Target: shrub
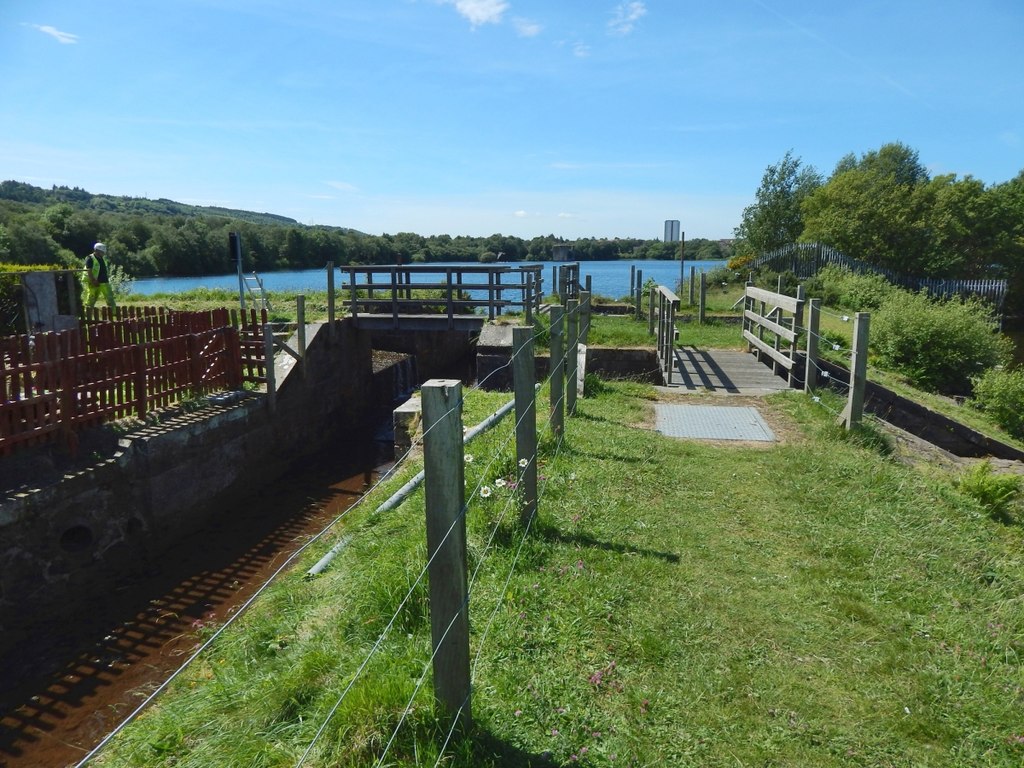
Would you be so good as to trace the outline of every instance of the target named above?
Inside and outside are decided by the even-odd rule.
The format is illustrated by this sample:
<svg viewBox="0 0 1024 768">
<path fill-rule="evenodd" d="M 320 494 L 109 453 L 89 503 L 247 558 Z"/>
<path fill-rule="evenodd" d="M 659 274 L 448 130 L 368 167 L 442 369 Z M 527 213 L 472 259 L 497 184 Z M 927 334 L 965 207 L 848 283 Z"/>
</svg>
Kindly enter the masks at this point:
<svg viewBox="0 0 1024 768">
<path fill-rule="evenodd" d="M 884 276 L 872 273 L 858 274 L 844 267 L 830 265 L 821 269 L 818 274 L 806 281 L 805 286 L 808 296 L 819 297 L 825 305 L 845 307 L 856 311 L 867 311 L 879 309 L 884 301 L 900 289 L 888 282 Z"/>
<path fill-rule="evenodd" d="M 1005 520 L 1009 518 L 1010 507 L 1019 496 L 1024 479 L 1016 475 L 1001 475 L 994 473 L 990 461 L 986 460 L 974 464 L 957 479 L 955 484 L 958 489 L 976 500 L 996 519 Z"/>
<path fill-rule="evenodd" d="M 882 365 L 904 374 L 916 385 L 924 389 L 949 394 L 969 394 L 972 378 L 1009 358 L 1010 341 L 998 334 L 986 307 L 978 299 L 934 301 L 924 292 L 914 294 L 895 290 L 884 302 L 871 322 L 870 341 Z"/>
<path fill-rule="evenodd" d="M 1024 368 L 1019 368 L 1011 371 L 993 368 L 973 379 L 973 397 L 969 402 L 974 407 L 990 416 L 1013 437 L 1024 439 Z"/>
</svg>

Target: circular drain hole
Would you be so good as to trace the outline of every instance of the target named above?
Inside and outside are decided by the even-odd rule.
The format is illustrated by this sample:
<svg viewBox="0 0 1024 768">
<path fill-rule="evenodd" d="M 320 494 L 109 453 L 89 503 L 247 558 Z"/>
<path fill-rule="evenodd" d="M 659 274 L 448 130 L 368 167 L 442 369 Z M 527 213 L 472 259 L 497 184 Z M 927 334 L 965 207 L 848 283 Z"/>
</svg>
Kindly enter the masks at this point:
<svg viewBox="0 0 1024 768">
<path fill-rule="evenodd" d="M 63 551 L 70 553 L 77 553 L 82 552 L 90 548 L 93 543 L 93 535 L 91 530 L 82 524 L 68 529 L 60 536 L 60 545 Z"/>
</svg>

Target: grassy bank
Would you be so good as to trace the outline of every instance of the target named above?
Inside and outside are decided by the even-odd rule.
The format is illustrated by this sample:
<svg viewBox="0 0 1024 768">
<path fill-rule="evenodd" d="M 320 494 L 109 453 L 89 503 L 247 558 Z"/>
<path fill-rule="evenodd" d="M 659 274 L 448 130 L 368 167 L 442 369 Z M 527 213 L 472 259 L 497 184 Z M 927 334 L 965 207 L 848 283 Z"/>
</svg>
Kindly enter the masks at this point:
<svg viewBox="0 0 1024 768">
<path fill-rule="evenodd" d="M 466 471 L 470 563 L 474 732 L 438 753 L 447 731 L 434 719 L 429 675 L 429 623 L 422 570 L 425 559 L 422 494 L 383 516 L 370 513 L 390 490 L 382 487 L 215 643 L 100 759 L 104 766 L 295 766 L 313 743 L 304 766 L 347 766 L 395 766 L 723 766 L 756 765 L 823 766 L 1018 766 L 1024 759 L 1024 679 L 1019 662 L 1024 649 L 1024 543 L 1020 526 L 997 523 L 943 479 L 928 478 L 843 437 L 826 409 L 793 392 L 757 403 L 783 443 L 768 447 L 675 441 L 650 430 L 654 390 L 638 384 L 599 384 L 595 395 L 582 400 L 562 442 L 543 441 L 540 516 L 525 536 L 518 526 L 508 483 L 516 474 L 509 421 L 471 444 Z M 330 570 L 312 582 L 301 578 L 307 567 L 344 534 L 352 540 Z M 471 393 L 465 423 L 475 423 L 508 396 Z M 415 466 L 387 484 L 395 488 Z M 197 628 L 197 643 L 213 630 Z"/>
</svg>

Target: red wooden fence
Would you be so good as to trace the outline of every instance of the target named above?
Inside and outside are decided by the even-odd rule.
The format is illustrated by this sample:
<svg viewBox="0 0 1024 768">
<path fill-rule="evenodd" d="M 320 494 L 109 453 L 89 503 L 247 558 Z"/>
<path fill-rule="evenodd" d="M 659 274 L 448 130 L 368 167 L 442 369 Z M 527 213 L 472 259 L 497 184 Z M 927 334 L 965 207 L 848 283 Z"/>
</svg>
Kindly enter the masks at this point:
<svg viewBox="0 0 1024 768">
<path fill-rule="evenodd" d="M 225 309 L 206 312 L 172 312 L 166 309 L 130 307 L 89 312 L 86 322 L 77 330 L 4 337 L 0 338 L 0 456 L 18 447 L 62 439 L 73 449 L 75 431 L 94 425 L 130 417 L 144 418 L 147 414 L 191 396 L 241 388 L 244 381 L 266 381 L 263 334 L 267 316 L 251 311 L 239 320 Z"/>
</svg>

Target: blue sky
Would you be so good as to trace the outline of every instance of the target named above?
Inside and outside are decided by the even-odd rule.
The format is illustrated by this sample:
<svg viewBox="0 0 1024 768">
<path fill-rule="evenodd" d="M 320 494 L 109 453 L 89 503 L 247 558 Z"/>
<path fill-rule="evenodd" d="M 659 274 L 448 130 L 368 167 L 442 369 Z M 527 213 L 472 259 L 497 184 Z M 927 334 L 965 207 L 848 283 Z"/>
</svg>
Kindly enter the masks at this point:
<svg viewBox="0 0 1024 768">
<path fill-rule="evenodd" d="M 973 176 L 988 184 L 1005 182 L 1024 168 L 1024 3 L 1019 0 L 698 0 L 321 0 L 3 0 L 0 9 L 0 179 L 279 213 L 309 224 L 330 224 L 381 233 L 660 238 L 665 218 L 680 219 L 687 237 L 729 238 L 768 167 L 789 151 L 827 175 L 841 157 L 900 141 L 915 149 L 931 172 Z"/>
</svg>

